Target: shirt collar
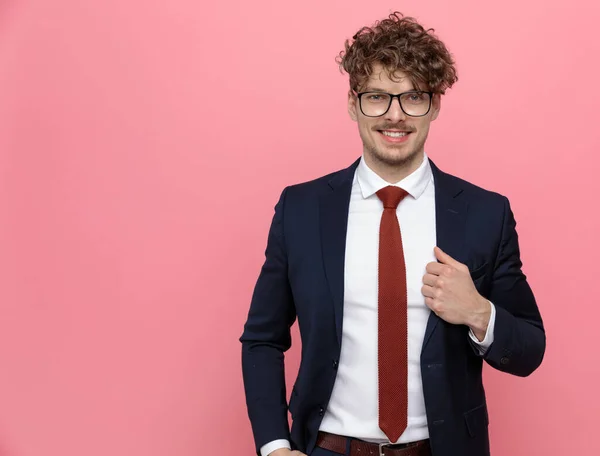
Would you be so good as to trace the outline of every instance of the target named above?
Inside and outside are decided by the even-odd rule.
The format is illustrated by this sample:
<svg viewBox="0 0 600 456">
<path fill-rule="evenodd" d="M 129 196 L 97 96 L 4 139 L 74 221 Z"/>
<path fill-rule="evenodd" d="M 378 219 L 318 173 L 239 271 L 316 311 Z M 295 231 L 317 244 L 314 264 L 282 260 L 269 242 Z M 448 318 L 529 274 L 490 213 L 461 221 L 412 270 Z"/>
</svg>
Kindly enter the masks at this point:
<svg viewBox="0 0 600 456">
<path fill-rule="evenodd" d="M 400 181 L 394 184 L 390 184 L 383 179 L 367 166 L 363 155 L 358 165 L 355 178 L 358 182 L 363 198 L 367 199 L 383 188 L 389 185 L 397 186 L 403 189 L 414 198 L 417 199 L 421 196 L 432 178 L 432 173 L 430 164 L 427 156 L 424 152 L 424 159 L 420 166 L 412 173 Z"/>
</svg>

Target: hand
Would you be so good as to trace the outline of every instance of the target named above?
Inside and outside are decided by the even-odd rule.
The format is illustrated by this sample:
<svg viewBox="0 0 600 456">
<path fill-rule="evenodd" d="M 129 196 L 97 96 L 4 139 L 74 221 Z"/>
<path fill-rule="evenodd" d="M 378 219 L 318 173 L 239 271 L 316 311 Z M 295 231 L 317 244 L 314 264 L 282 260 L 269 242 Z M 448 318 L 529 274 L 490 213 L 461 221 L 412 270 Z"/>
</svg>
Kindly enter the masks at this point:
<svg viewBox="0 0 600 456">
<path fill-rule="evenodd" d="M 467 266 L 454 259 L 439 248 L 435 246 L 434 253 L 439 262 L 431 262 L 426 267 L 427 274 L 423 277 L 422 293 L 425 297 L 425 303 L 434 313 L 447 322 L 453 324 L 463 324 L 469 326 L 480 341 L 484 340 L 491 313 L 491 304 L 478 293 L 472 280 Z"/>
<path fill-rule="evenodd" d="M 285 448 L 281 448 L 279 449 L 274 451 L 268 454 L 270 455 L 267 456 L 307 456 L 307 455 L 297 450 L 292 451 L 292 450 Z"/>
</svg>

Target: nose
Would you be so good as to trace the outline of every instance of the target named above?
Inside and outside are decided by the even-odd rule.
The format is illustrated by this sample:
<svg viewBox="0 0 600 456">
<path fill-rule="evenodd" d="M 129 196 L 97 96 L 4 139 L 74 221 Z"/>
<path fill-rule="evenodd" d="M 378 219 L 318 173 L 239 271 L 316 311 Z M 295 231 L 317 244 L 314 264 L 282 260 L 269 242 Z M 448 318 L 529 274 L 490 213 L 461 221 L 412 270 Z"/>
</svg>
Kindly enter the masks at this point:
<svg viewBox="0 0 600 456">
<path fill-rule="evenodd" d="M 393 99 L 389 109 L 384 117 L 388 120 L 394 122 L 398 122 L 406 120 L 406 115 L 401 108 L 399 99 L 397 97 Z"/>
</svg>

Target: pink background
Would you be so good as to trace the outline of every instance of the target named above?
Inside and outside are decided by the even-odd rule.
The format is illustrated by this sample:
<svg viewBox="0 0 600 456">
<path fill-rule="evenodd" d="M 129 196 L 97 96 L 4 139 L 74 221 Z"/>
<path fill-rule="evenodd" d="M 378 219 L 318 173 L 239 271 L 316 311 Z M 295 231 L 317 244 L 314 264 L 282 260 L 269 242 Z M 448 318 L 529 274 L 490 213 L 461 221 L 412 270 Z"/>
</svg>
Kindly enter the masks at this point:
<svg viewBox="0 0 600 456">
<path fill-rule="evenodd" d="M 240 335 L 263 254 L 274 205 L 283 187 L 348 166 L 362 152 L 358 132 L 346 113 L 347 78 L 339 73 L 334 60 L 345 39 L 361 27 L 397 8 L 435 28 L 457 58 L 460 80 L 443 100 L 441 116 L 434 124 L 426 150 L 441 168 L 510 197 L 518 222 L 524 267 L 542 310 L 548 334 L 547 356 L 541 368 L 527 380 L 485 370 L 490 405 L 492 450 L 495 456 L 600 454 L 597 428 L 600 421 L 598 327 L 599 192 L 598 64 L 600 7 L 596 1 L 371 1 L 233 2 L 110 0 L 2 0 L 0 4 L 0 456 L 180 456 L 253 454 L 253 445 L 245 408 L 240 371 Z M 298 366 L 298 343 L 289 354 L 289 380 Z"/>
</svg>

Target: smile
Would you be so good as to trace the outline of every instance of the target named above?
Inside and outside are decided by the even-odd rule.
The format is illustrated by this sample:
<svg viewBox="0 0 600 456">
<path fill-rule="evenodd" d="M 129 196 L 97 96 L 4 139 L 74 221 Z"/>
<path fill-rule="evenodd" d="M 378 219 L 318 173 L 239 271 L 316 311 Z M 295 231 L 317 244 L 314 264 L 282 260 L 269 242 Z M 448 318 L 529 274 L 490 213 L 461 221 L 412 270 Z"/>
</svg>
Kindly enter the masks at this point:
<svg viewBox="0 0 600 456">
<path fill-rule="evenodd" d="M 412 132 L 408 131 L 390 130 L 377 130 L 382 136 L 386 142 L 393 143 L 401 143 L 407 141 L 409 136 Z"/>
<path fill-rule="evenodd" d="M 408 133 L 409 132 L 390 131 L 382 131 L 380 132 L 386 136 L 393 137 L 402 137 L 407 135 Z"/>
</svg>

